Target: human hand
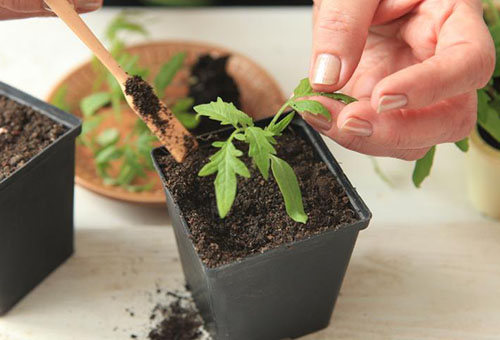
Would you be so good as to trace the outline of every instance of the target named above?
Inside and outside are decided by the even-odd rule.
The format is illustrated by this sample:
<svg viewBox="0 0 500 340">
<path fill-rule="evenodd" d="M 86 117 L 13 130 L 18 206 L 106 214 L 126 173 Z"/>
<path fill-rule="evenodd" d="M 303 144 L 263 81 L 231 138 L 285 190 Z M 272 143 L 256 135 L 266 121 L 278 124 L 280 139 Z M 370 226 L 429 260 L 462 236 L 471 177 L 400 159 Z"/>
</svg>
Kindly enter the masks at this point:
<svg viewBox="0 0 500 340">
<path fill-rule="evenodd" d="M 54 15 L 47 7 L 42 0 L 0 0 L 0 20 L 9 19 L 15 19 L 39 16 L 49 16 Z M 102 5 L 102 0 L 71 0 L 78 12 L 83 13 L 93 11 L 99 9 Z"/>
<path fill-rule="evenodd" d="M 305 114 L 304 119 L 318 131 L 330 137 L 345 147 L 366 154 L 413 160 L 423 157 L 432 145 L 461 140 L 469 134 L 476 121 L 476 89 L 483 87 L 489 80 L 495 65 L 495 52 L 492 39 L 482 17 L 482 4 L 479 0 L 317 0 L 314 5 L 313 51 L 310 73 L 310 81 L 315 91 L 333 92 L 339 90 L 361 100 L 348 105 L 325 98 L 316 98 L 333 114 L 330 122 L 319 116 Z"/>
</svg>

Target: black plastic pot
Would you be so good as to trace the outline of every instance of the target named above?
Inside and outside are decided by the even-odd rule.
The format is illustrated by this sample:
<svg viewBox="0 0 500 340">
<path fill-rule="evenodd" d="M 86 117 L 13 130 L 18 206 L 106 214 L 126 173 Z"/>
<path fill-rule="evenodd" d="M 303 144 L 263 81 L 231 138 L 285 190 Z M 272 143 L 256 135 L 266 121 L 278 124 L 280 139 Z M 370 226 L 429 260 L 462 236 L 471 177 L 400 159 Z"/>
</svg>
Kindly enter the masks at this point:
<svg viewBox="0 0 500 340">
<path fill-rule="evenodd" d="M 331 230 L 307 239 L 303 240 L 248 257 L 240 261 L 214 268 L 207 268 L 198 256 L 190 239 L 190 232 L 182 213 L 181 209 L 173 199 L 171 193 L 165 188 L 168 210 L 171 217 L 180 256 L 186 280 L 193 294 L 196 303 L 212 335 L 219 340 L 277 340 L 285 338 L 294 338 L 317 331 L 328 326 L 331 316 L 359 231 L 367 227 L 372 215 L 340 168 L 320 136 L 301 119 L 297 118 L 293 123 L 294 129 L 312 144 L 318 155 L 328 166 L 334 175 L 343 186 L 354 208 L 359 216 L 359 221 L 336 230 Z M 164 180 L 163 174 L 156 160 L 159 155 L 168 152 L 162 148 L 156 148 L 152 154 L 158 172 Z"/>
<path fill-rule="evenodd" d="M 34 157 L 21 168 L 0 182 L 0 316 L 6 312 L 72 254 L 73 250 L 73 214 L 75 139 L 81 131 L 81 123 L 79 119 L 50 105 L 0 82 L 0 93 L 15 101 L 30 107 L 68 128 L 66 132 L 53 143 Z"/>
</svg>

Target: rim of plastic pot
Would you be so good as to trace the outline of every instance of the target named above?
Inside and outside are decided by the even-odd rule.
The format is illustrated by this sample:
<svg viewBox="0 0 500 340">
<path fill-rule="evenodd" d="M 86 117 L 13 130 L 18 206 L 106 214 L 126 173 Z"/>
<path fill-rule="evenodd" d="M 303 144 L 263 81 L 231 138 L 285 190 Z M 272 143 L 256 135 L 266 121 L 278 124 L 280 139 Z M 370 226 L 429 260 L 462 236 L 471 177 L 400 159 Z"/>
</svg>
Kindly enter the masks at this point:
<svg viewBox="0 0 500 340">
<path fill-rule="evenodd" d="M 499 162 L 500 164 L 500 151 L 489 144 L 481 137 L 478 131 L 478 127 L 476 126 L 475 126 L 470 136 L 471 143 L 483 154 L 490 159 L 495 162 Z"/>
<path fill-rule="evenodd" d="M 81 120 L 78 118 L 58 108 L 17 89 L 5 83 L 0 82 L 0 95 L 3 95 L 21 104 L 29 107 L 35 110 L 41 114 L 66 127 L 67 131 L 29 160 L 20 168 L 15 171 L 7 177 L 0 181 L 0 192 L 25 173 L 31 170 L 33 166 L 44 160 L 45 155 L 52 153 L 54 148 L 57 143 L 64 139 L 75 137 L 81 132 Z"/>
<path fill-rule="evenodd" d="M 258 253 L 247 256 L 243 259 L 212 268 L 205 265 L 198 255 L 198 259 L 206 272 L 212 272 L 219 271 L 231 266 L 252 262 L 264 255 L 271 255 L 287 251 L 290 246 L 314 240 L 331 233 L 340 233 L 350 231 L 354 228 L 358 231 L 366 229 L 372 217 L 372 213 L 344 173 L 340 166 L 331 153 L 326 144 L 319 134 L 302 119 L 300 115 L 296 115 L 291 124 L 302 129 L 311 143 L 318 155 L 327 166 L 339 182 L 344 189 L 354 209 L 360 218 L 352 223 L 338 228 L 327 230 L 304 239 L 281 245 L 275 248 L 269 249 L 262 253 Z M 174 200 L 170 192 L 165 185 L 165 177 L 156 159 L 159 153 L 168 154 L 168 151 L 163 147 L 157 147 L 152 150 L 151 154 L 155 168 L 161 179 L 166 193 L 174 204 L 175 212 L 179 215 L 186 235 L 191 235 L 187 222 L 178 203 Z M 214 131 L 209 133 L 210 134 L 231 130 L 231 127 Z M 257 121 L 256 124 L 270 121 L 270 117 L 262 120 Z M 208 135 L 205 134 L 197 137 L 199 138 Z"/>
</svg>

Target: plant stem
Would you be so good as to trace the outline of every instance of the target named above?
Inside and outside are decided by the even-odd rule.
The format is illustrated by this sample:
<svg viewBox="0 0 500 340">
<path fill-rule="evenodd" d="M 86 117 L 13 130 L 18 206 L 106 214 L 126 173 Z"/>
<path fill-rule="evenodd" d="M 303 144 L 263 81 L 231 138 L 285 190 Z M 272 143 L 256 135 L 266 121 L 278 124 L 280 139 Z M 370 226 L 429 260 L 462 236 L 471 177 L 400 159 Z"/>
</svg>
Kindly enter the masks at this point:
<svg viewBox="0 0 500 340">
<path fill-rule="evenodd" d="M 290 104 L 290 100 L 287 100 L 283 105 L 278 111 L 269 125 L 268 128 L 272 128 L 274 126 L 281 115 L 286 109 L 289 105 Z"/>
</svg>

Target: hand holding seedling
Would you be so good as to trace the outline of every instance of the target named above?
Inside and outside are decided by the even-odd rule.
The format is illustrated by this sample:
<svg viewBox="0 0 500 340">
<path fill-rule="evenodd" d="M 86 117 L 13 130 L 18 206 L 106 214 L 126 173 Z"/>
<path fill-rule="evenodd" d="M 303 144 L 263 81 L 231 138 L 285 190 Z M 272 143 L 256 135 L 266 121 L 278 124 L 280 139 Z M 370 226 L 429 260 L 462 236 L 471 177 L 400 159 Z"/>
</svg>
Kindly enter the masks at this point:
<svg viewBox="0 0 500 340">
<path fill-rule="evenodd" d="M 295 222 L 306 223 L 308 218 L 303 206 L 301 191 L 293 169 L 286 161 L 278 157 L 274 146 L 277 142 L 275 138 L 281 135 L 291 122 L 294 116 L 294 111 L 280 119 L 285 110 L 290 107 L 301 114 L 321 115 L 325 120 L 330 120 L 330 113 L 319 101 L 307 99 L 311 97 L 328 98 L 350 104 L 357 100 L 341 93 L 326 93 L 314 92 L 307 78 L 302 80 L 295 89 L 293 94 L 282 106 L 267 127 L 262 128 L 255 125 L 251 117 L 244 112 L 239 110 L 231 103 L 226 103 L 220 98 L 215 102 L 195 106 L 194 110 L 201 116 L 205 116 L 218 122 L 222 125 L 231 125 L 234 129 L 226 140 L 214 142 L 213 146 L 219 149 L 210 159 L 199 172 L 199 176 L 208 176 L 217 173 L 214 183 L 217 205 L 219 216 L 223 219 L 229 212 L 235 199 L 237 190 L 237 175 L 247 178 L 251 175 L 246 165 L 238 158 L 244 154 L 234 144 L 235 139 L 248 144 L 248 155 L 265 180 L 269 180 L 270 170 L 282 193 L 287 213 Z"/>
<path fill-rule="evenodd" d="M 45 5 L 43 0 L 0 0 L 0 20 L 5 19 L 14 19 L 41 16 L 52 16 L 55 14 Z M 85 13 L 99 9 L 102 5 L 102 0 L 72 0 L 71 2 L 78 13 Z"/>
<path fill-rule="evenodd" d="M 318 130 L 347 148 L 370 155 L 395 157 L 408 160 L 420 159 L 427 153 L 433 153 L 435 144 L 460 141 L 469 134 L 476 120 L 476 89 L 483 87 L 488 81 L 495 66 L 495 52 L 491 37 L 482 17 L 482 5 L 480 0 L 452 0 L 448 1 L 418 0 L 396 0 L 390 1 L 368 0 L 316 0 L 314 8 L 314 26 L 312 59 L 310 78 L 315 91 L 333 92 L 340 89 L 361 100 L 347 105 L 327 98 L 317 98 L 332 114 L 332 122 L 305 114 L 305 120 Z"/>
<path fill-rule="evenodd" d="M 159 99 L 150 85 L 139 76 L 130 77 L 120 66 L 110 53 L 97 38 L 85 23 L 75 11 L 72 3 L 67 0 L 45 0 L 45 2 L 89 48 L 116 79 L 125 95 L 127 101 L 134 112 L 145 122 L 149 129 L 153 132 L 169 151 L 177 162 L 182 162 L 187 154 L 197 148 L 197 141 L 188 131 L 175 116 Z"/>
</svg>

